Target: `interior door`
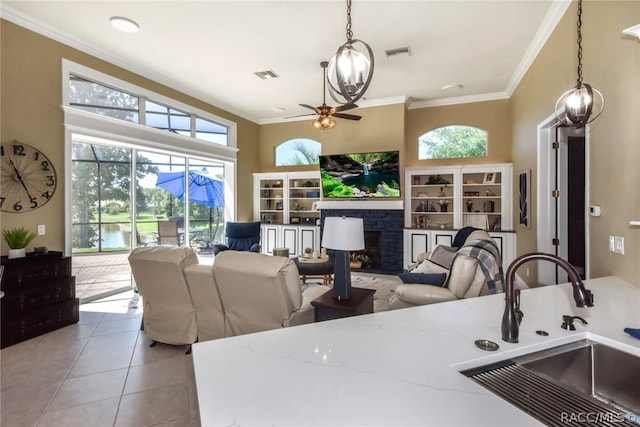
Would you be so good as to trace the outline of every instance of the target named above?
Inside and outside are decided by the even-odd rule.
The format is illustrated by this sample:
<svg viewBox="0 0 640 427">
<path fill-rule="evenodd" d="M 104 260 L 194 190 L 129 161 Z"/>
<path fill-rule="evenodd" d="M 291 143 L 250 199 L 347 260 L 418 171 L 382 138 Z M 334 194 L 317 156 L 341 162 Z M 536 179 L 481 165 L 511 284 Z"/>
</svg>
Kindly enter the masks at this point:
<svg viewBox="0 0 640 427">
<path fill-rule="evenodd" d="M 549 148 L 552 152 L 550 172 L 550 212 L 552 216 L 549 222 L 551 233 L 550 246 L 554 254 L 569 261 L 576 269 L 583 279 L 586 275 L 587 246 L 586 241 L 586 158 L 586 147 L 584 129 L 576 129 L 565 127 L 555 127 L 555 139 L 549 143 Z M 565 271 L 553 263 L 545 262 L 538 262 L 539 283 L 546 285 L 568 282 L 568 276 Z"/>
</svg>

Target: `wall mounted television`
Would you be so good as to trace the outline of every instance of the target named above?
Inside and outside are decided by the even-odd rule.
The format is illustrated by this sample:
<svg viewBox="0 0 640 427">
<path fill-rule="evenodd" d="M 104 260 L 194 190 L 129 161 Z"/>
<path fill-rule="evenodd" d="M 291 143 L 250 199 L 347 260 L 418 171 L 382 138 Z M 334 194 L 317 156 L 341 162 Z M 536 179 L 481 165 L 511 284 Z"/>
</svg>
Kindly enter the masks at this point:
<svg viewBox="0 0 640 427">
<path fill-rule="evenodd" d="M 399 151 L 384 151 L 382 152 L 372 152 L 324 155 L 320 155 L 319 160 L 322 185 L 322 193 L 323 199 L 362 199 L 366 198 L 377 199 L 396 199 L 401 198 L 400 182 Z"/>
</svg>

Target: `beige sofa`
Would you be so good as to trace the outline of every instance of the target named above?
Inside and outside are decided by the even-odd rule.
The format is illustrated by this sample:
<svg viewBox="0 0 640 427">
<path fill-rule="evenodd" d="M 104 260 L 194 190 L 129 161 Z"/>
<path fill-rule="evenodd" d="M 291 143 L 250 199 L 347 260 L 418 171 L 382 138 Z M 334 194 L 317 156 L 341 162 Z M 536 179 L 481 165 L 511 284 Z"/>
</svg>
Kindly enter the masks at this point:
<svg viewBox="0 0 640 427">
<path fill-rule="evenodd" d="M 419 264 L 428 263 L 435 260 L 438 264 L 447 267 L 441 270 L 446 272 L 445 286 L 440 286 L 428 284 L 417 284 L 405 283 L 397 286 L 393 295 L 389 301 L 389 309 L 397 309 L 442 302 L 465 298 L 470 298 L 502 291 L 502 269 L 500 256 L 494 241 L 486 231 L 478 230 L 469 234 L 462 247 L 454 250 L 450 248 L 436 248 L 433 253 L 426 253 L 418 258 Z M 487 265 L 493 268 L 498 284 L 498 289 L 490 289 L 487 277 Z M 479 255 L 477 248 L 488 243 L 492 244 Z M 446 249 L 446 251 L 437 251 L 437 249 Z M 483 272 L 483 262 L 485 268 Z"/>
<path fill-rule="evenodd" d="M 136 248 L 130 255 L 129 260 L 135 281 L 144 301 L 144 321 L 145 331 L 152 340 L 172 344 L 185 344 L 313 322 L 313 308 L 310 302 L 330 289 L 325 286 L 310 287 L 302 293 L 297 267 L 292 259 L 239 251 L 224 251 L 214 258 L 214 266 L 199 264 L 194 250 L 187 247 L 156 246 Z"/>
</svg>

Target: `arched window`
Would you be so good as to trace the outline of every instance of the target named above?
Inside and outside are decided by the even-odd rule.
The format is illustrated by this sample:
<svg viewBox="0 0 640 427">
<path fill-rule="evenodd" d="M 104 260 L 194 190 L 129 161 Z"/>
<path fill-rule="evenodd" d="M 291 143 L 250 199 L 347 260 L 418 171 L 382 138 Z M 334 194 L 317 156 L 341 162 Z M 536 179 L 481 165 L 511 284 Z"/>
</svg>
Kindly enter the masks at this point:
<svg viewBox="0 0 640 427">
<path fill-rule="evenodd" d="M 429 131 L 418 138 L 419 152 L 419 159 L 440 159 L 453 158 L 476 157 L 482 157 L 487 155 L 487 147 L 488 135 L 486 131 L 475 127 L 459 125 L 451 125 L 442 127 Z"/>
<path fill-rule="evenodd" d="M 302 138 L 298 138 L 283 142 L 275 148 L 275 166 L 305 165 L 318 164 L 321 150 L 321 144 L 318 142 L 313 140 Z"/>
</svg>

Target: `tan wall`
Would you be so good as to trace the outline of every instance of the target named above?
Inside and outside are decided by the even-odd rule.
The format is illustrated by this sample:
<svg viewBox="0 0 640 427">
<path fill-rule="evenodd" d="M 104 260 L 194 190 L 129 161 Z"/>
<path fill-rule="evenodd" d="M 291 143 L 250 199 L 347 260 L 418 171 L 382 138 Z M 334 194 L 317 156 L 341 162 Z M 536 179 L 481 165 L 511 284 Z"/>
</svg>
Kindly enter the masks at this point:
<svg viewBox="0 0 640 427">
<path fill-rule="evenodd" d="M 583 5 L 583 71 L 584 81 L 591 84 L 604 94 L 606 102 L 604 113 L 590 126 L 589 204 L 601 205 L 603 214 L 598 218 L 591 218 L 589 229 L 591 254 L 589 260 L 592 278 L 613 274 L 640 284 L 640 229 L 629 227 L 629 220 L 640 219 L 640 192 L 637 184 L 640 180 L 640 126 L 637 121 L 640 116 L 640 42 L 622 34 L 622 30 L 640 22 L 640 2 L 622 1 L 586 1 Z M 513 149 L 514 171 L 532 169 L 533 199 L 532 213 L 536 213 L 536 127 L 553 113 L 556 100 L 565 91 L 575 85 L 577 60 L 576 31 L 576 6 L 575 2 L 568 10 L 512 97 L 513 107 Z M 518 229 L 518 253 L 536 250 L 537 219 L 530 230 Z M 616 235 L 625 237 L 625 256 L 608 252 L 608 235 Z"/>
<path fill-rule="evenodd" d="M 64 135 L 62 103 L 62 71 L 61 60 L 65 58 L 155 92 L 220 116 L 238 123 L 238 177 L 240 194 L 250 194 L 252 186 L 251 175 L 257 164 L 257 154 L 253 148 L 258 138 L 258 125 L 215 107 L 83 53 L 6 21 L 2 20 L 0 24 L 1 38 L 1 112 L 0 141 L 5 142 L 16 140 L 40 149 L 50 158 L 56 167 L 59 183 L 54 197 L 44 206 L 34 211 L 20 214 L 2 212 L 0 219 L 2 229 L 24 226 L 35 230 L 37 224 L 46 224 L 46 236 L 40 236 L 33 242 L 32 246 L 47 246 L 50 250 L 64 250 Z M 250 218 L 252 209 L 251 199 L 239 197 L 238 202 L 238 218 Z M 2 255 L 9 251 L 6 243 L 2 240 Z"/>
<path fill-rule="evenodd" d="M 406 150 L 407 166 L 428 166 L 458 164 L 470 164 L 511 162 L 511 112 L 509 100 L 492 101 L 408 110 L 407 121 L 407 129 Z M 434 160 L 418 160 L 418 137 L 430 131 L 447 125 L 462 125 L 471 126 L 483 129 L 488 132 L 488 156 L 479 158 Z"/>
<path fill-rule="evenodd" d="M 404 132 L 405 112 L 404 103 L 381 107 L 361 108 L 349 111 L 349 113 L 362 116 L 362 120 L 356 121 L 337 119 L 336 128 L 329 130 L 318 130 L 312 127 L 313 115 L 308 120 L 260 125 L 260 169 L 256 172 L 266 172 L 296 170 L 317 170 L 318 166 L 308 166 L 274 167 L 275 161 L 275 147 L 284 142 L 296 138 L 307 138 L 320 142 L 322 146 L 322 154 L 338 154 L 350 151 L 361 151 L 402 150 L 404 143 Z"/>
</svg>

